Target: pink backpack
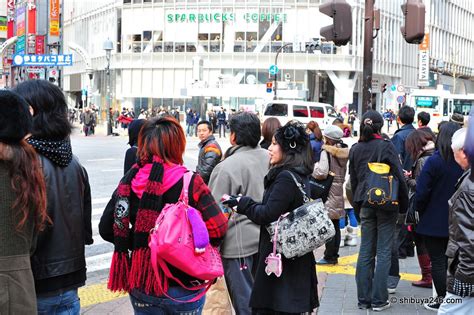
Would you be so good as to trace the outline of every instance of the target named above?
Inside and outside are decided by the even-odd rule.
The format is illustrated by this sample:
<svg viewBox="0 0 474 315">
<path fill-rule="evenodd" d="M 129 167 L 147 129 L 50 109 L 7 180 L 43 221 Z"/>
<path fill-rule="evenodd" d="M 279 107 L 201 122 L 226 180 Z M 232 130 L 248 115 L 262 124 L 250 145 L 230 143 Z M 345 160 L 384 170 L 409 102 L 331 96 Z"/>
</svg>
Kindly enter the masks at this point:
<svg viewBox="0 0 474 315">
<path fill-rule="evenodd" d="M 196 301 L 202 297 L 217 278 L 224 274 L 220 253 L 208 241 L 204 250 L 199 251 L 193 236 L 193 227 L 190 221 L 191 212 L 193 212 L 194 221 L 198 220 L 197 224 L 205 224 L 199 211 L 189 206 L 188 201 L 188 191 L 193 172 L 186 172 L 183 177 L 183 188 L 178 202 L 174 204 L 168 204 L 164 207 L 156 221 L 154 229 L 151 231 L 149 239 L 149 246 L 151 250 L 151 260 L 156 279 L 160 287 L 167 297 L 174 300 L 166 294 L 167 284 L 167 278 L 163 285 L 158 268 L 162 270 L 165 277 L 173 280 L 185 289 L 193 290 L 207 289 L 191 300 L 179 302 L 192 302 Z M 170 273 L 167 263 L 173 266 L 194 278 L 199 279 L 202 284 L 196 286 L 188 287 Z M 205 231 L 208 240 L 207 228 Z"/>
</svg>

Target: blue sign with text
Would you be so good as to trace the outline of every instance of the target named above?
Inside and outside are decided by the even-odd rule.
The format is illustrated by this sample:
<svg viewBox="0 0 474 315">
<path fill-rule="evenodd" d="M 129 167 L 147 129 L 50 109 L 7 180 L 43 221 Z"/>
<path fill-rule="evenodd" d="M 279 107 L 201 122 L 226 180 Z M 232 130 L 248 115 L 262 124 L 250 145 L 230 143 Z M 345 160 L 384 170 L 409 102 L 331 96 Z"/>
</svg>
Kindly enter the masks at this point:
<svg viewBox="0 0 474 315">
<path fill-rule="evenodd" d="M 25 55 L 17 54 L 13 56 L 13 65 L 16 66 L 73 66 L 73 61 L 72 54 L 60 55 Z"/>
</svg>

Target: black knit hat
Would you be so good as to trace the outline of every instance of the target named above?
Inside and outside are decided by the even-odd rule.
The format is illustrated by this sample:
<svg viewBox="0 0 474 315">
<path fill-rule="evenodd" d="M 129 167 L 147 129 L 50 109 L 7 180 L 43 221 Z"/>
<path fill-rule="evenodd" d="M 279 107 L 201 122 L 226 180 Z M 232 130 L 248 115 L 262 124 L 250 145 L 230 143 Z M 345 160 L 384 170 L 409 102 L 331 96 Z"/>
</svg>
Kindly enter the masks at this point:
<svg viewBox="0 0 474 315">
<path fill-rule="evenodd" d="M 284 152 L 302 152 L 304 148 L 308 145 L 309 141 L 309 136 L 310 135 L 306 134 L 305 127 L 302 123 L 293 120 L 278 129 L 277 130 L 274 135 L 275 139 L 280 146 Z"/>
<path fill-rule="evenodd" d="M 22 140 L 27 134 L 31 132 L 32 126 L 32 116 L 29 110 L 29 106 L 23 98 L 17 94 L 8 90 L 0 90 L 0 142 L 9 143 L 16 143 Z"/>
<path fill-rule="evenodd" d="M 146 121 L 145 119 L 135 119 L 129 124 L 128 128 L 129 140 L 128 145 L 133 146 L 137 145 L 139 133 L 142 127 Z"/>
</svg>

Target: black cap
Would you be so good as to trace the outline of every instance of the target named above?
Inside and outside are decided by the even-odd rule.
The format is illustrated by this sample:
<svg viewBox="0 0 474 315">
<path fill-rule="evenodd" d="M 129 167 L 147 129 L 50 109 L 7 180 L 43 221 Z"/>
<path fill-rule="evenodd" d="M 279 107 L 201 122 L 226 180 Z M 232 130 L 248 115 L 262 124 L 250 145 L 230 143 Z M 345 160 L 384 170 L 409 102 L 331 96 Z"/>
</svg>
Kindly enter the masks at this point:
<svg viewBox="0 0 474 315">
<path fill-rule="evenodd" d="M 13 92 L 8 90 L 0 90 L 0 142 L 9 143 L 19 143 L 25 136 L 31 132 L 33 123 L 31 114 L 29 110 L 29 106 L 24 98 Z"/>
</svg>

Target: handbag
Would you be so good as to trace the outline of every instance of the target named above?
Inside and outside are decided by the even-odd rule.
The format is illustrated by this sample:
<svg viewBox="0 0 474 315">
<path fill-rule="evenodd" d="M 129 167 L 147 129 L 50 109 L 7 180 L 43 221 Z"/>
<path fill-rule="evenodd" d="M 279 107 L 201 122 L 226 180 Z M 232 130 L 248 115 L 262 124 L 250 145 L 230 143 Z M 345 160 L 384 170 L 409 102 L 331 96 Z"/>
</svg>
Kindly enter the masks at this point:
<svg viewBox="0 0 474 315">
<path fill-rule="evenodd" d="M 288 259 L 302 256 L 318 248 L 324 244 L 335 235 L 335 229 L 333 224 L 329 217 L 327 212 L 321 199 L 310 201 L 300 182 L 295 177 L 292 172 L 288 171 L 291 175 L 295 183 L 303 196 L 304 204 L 290 212 L 283 215 L 276 221 L 266 226 L 266 228 L 272 238 L 275 236 L 277 252 L 281 253 Z M 275 235 L 276 229 L 279 232 Z"/>
<path fill-rule="evenodd" d="M 416 209 L 416 193 L 413 192 L 410 196 L 409 199 L 408 207 L 407 211 L 405 215 L 405 219 L 404 224 L 407 225 L 417 225 L 419 221 L 419 213 Z"/>
<path fill-rule="evenodd" d="M 311 176 L 310 179 L 310 195 L 311 199 L 315 200 L 320 198 L 325 202 L 327 201 L 329 194 L 335 175 L 333 172 L 329 171 L 328 176 L 324 179 L 319 180 Z M 330 171 L 331 159 L 329 155 L 330 154 L 325 151 L 328 156 L 329 169 Z"/>
<path fill-rule="evenodd" d="M 186 172 L 183 177 L 183 188 L 178 202 L 174 204 L 167 204 L 162 210 L 149 237 L 149 245 L 151 252 L 151 257 L 152 265 L 158 283 L 161 287 L 160 275 L 158 267 L 161 269 L 166 277 L 172 279 L 185 289 L 194 290 L 207 289 L 190 301 L 180 301 L 183 302 L 191 302 L 202 297 L 212 284 L 214 280 L 224 274 L 222 262 L 219 251 L 208 242 L 203 252 L 197 252 L 193 235 L 193 229 L 187 214 L 192 209 L 199 214 L 199 219 L 204 224 L 200 212 L 192 208 L 188 204 L 188 192 L 189 186 L 192 176 L 192 172 Z M 167 264 L 171 265 L 194 278 L 201 280 L 196 286 L 187 287 L 178 279 L 171 274 Z"/>
<path fill-rule="evenodd" d="M 379 146 L 378 151 L 378 156 L 376 162 L 368 162 L 368 173 L 366 179 L 367 185 L 367 189 L 365 197 L 362 203 L 363 207 L 371 208 L 376 210 L 389 211 L 398 211 L 399 204 L 398 199 L 399 181 L 397 177 L 393 176 L 390 165 L 380 162 L 382 149 Z M 372 157 L 368 160 L 371 161 Z"/>
</svg>

